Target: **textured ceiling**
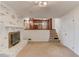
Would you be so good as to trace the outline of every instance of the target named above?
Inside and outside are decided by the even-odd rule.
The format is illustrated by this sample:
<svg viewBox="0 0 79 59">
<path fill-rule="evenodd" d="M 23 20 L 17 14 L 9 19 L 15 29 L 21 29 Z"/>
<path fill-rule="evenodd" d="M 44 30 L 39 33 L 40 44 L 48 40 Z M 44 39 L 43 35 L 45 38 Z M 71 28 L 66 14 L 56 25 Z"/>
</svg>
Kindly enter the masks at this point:
<svg viewBox="0 0 79 59">
<path fill-rule="evenodd" d="M 76 2 L 70 1 L 71 2 L 67 1 L 52 1 L 48 2 L 48 6 L 46 7 L 39 7 L 37 4 L 36 5 L 34 1 L 28 2 L 30 1 L 1 1 L 6 4 L 13 9 L 16 13 L 17 15 L 18 13 L 19 17 L 24 17 L 28 16 L 29 18 L 29 16 L 34 17 L 60 17 L 67 13 L 77 6 L 79 5 L 79 3 L 77 0 Z"/>
</svg>

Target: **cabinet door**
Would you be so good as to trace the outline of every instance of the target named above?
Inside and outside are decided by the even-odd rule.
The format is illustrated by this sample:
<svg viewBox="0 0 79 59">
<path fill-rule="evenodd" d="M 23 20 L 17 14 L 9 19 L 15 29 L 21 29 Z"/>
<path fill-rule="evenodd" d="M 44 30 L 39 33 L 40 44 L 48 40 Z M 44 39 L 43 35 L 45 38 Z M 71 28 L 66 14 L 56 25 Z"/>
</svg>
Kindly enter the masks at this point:
<svg viewBox="0 0 79 59">
<path fill-rule="evenodd" d="M 62 20 L 61 25 L 62 26 L 61 30 L 62 34 L 61 33 L 62 37 L 63 44 L 72 49 L 73 49 L 74 45 L 74 43 L 75 35 L 74 37 L 75 33 L 74 35 L 75 31 L 74 28 L 75 30 L 75 25 L 73 21 L 73 16 L 67 15 L 69 16 L 65 16 Z"/>
<path fill-rule="evenodd" d="M 72 49 L 74 49 L 74 45 L 75 33 L 75 27 L 74 20 L 73 16 L 69 16 L 67 20 L 66 27 L 67 25 L 67 30 L 66 28 L 67 34 L 67 38 L 68 46 Z M 65 27 L 64 26 L 64 28 L 65 28 Z"/>
<path fill-rule="evenodd" d="M 75 32 L 74 37 L 75 35 L 74 44 L 74 50 L 79 56 L 79 16 L 74 16 L 74 20 L 75 28 Z"/>
</svg>

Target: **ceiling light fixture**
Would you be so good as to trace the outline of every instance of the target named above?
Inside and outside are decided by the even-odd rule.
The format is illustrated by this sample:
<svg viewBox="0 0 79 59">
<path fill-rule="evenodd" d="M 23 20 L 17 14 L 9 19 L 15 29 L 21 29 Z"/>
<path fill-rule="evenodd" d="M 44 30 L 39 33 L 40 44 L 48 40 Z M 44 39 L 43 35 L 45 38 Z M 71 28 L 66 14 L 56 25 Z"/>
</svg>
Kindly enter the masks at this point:
<svg viewBox="0 0 79 59">
<path fill-rule="evenodd" d="M 39 6 L 42 7 L 46 7 L 47 6 L 47 2 L 39 2 Z"/>
<path fill-rule="evenodd" d="M 43 5 L 47 6 L 47 2 L 43 2 Z"/>
<path fill-rule="evenodd" d="M 45 1 L 36 1 L 35 4 L 41 7 L 45 7 L 49 4 Z"/>
</svg>

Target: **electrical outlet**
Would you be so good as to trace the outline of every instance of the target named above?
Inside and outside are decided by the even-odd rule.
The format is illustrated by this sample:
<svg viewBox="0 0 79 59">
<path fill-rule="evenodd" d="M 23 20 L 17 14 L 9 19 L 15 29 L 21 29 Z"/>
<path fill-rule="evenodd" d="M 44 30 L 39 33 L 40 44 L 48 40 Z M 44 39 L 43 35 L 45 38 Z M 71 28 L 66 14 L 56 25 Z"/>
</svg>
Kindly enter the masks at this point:
<svg viewBox="0 0 79 59">
<path fill-rule="evenodd" d="M 27 39 L 30 40 L 31 40 L 31 38 Z"/>
</svg>

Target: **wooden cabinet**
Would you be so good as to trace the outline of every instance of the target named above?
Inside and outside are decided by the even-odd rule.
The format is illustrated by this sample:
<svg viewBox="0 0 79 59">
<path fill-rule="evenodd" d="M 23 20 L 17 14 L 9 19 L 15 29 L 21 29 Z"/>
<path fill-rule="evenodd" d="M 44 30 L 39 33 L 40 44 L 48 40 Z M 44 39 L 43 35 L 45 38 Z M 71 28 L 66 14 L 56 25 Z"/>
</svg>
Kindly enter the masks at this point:
<svg viewBox="0 0 79 59">
<path fill-rule="evenodd" d="M 36 19 L 32 18 L 32 19 L 24 21 L 25 29 L 28 30 L 26 29 L 31 30 L 51 30 L 52 28 L 52 18 L 45 20 L 40 19 Z"/>
</svg>

